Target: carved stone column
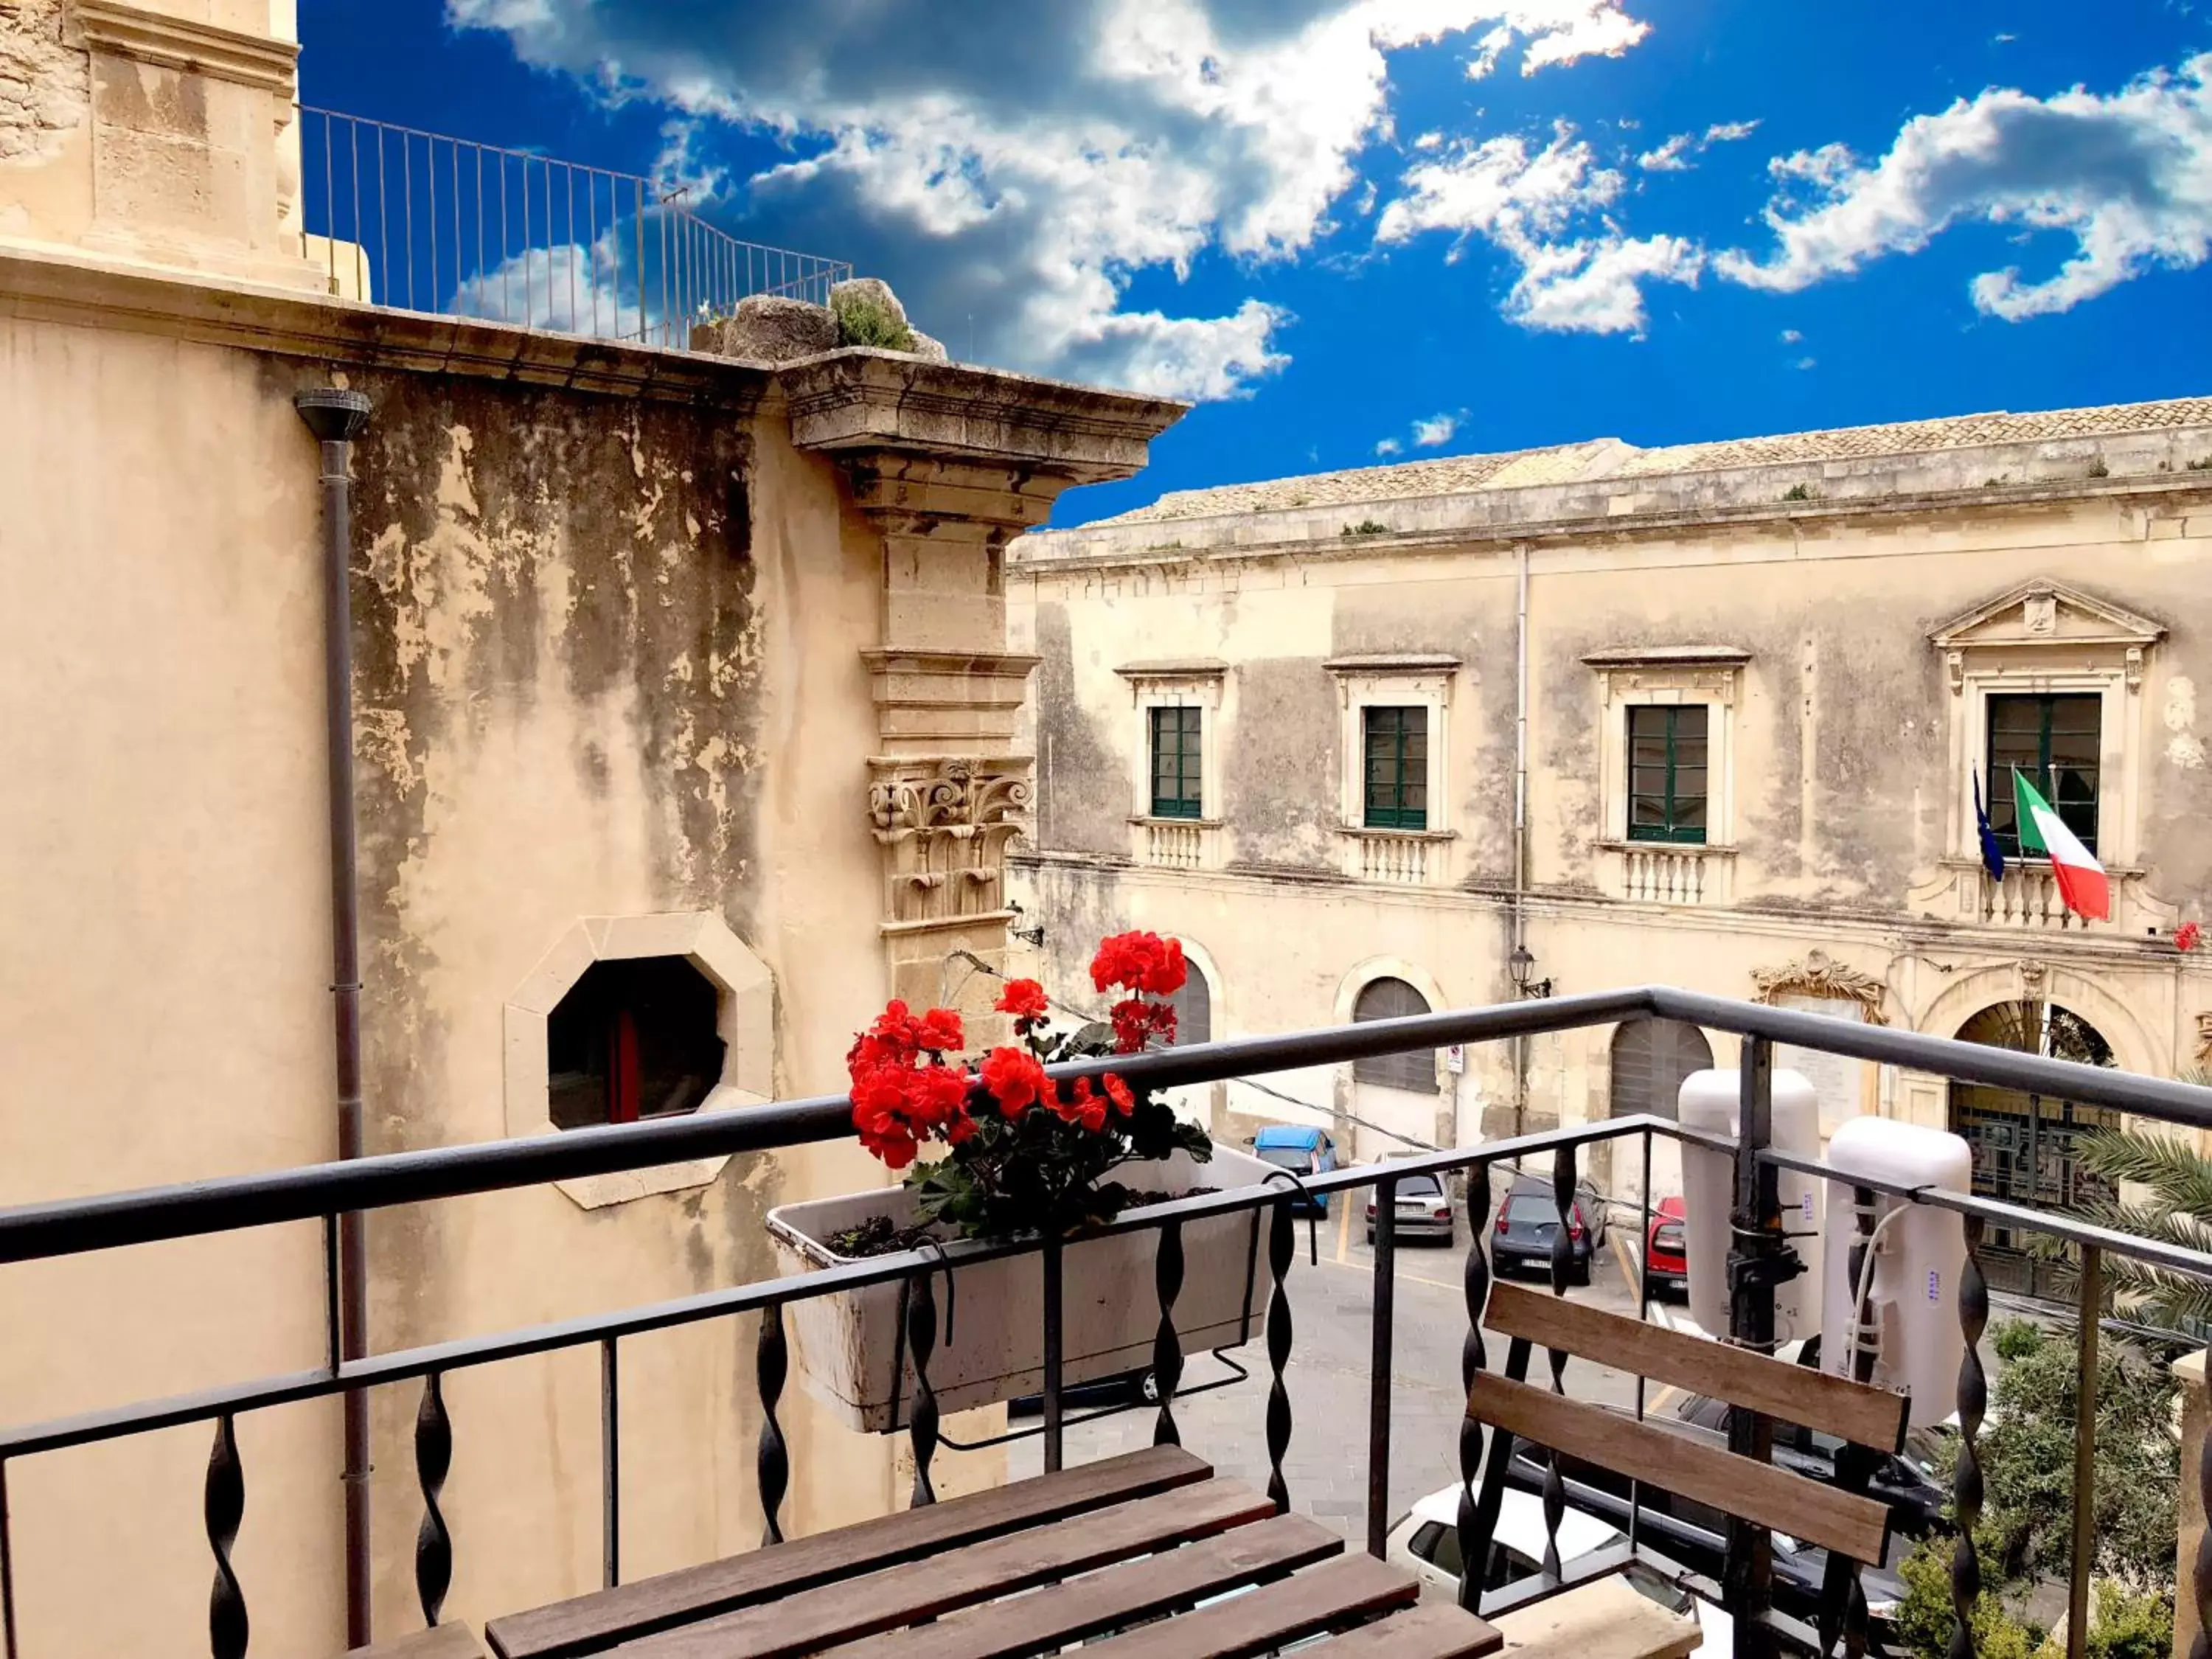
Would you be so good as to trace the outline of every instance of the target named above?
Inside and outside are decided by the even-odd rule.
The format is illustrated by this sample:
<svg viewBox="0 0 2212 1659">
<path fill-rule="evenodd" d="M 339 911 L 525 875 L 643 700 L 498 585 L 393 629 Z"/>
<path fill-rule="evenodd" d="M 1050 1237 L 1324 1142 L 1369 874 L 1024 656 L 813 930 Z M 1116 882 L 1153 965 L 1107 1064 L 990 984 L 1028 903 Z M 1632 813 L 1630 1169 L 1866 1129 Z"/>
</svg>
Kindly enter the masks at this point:
<svg viewBox="0 0 2212 1659">
<path fill-rule="evenodd" d="M 866 807 L 884 856 L 884 933 L 894 994 L 918 1004 L 937 1001 L 963 978 L 957 952 L 1001 966 L 1006 947 L 1005 858 L 1009 844 L 1022 834 L 1032 797 L 1033 757 L 1018 747 L 1021 707 L 1036 658 L 1007 651 L 1003 555 L 1012 538 L 1045 521 L 1059 493 L 1073 485 L 1127 477 L 1145 465 L 1149 441 L 1186 411 L 1182 404 L 879 351 L 851 349 L 793 365 L 781 373 L 796 445 L 836 455 L 882 545 L 884 580 L 880 644 L 864 653 L 878 714 L 879 751 L 869 758 Z M 988 1006 L 991 985 L 973 982 L 960 1004 L 972 1012 Z"/>
</svg>

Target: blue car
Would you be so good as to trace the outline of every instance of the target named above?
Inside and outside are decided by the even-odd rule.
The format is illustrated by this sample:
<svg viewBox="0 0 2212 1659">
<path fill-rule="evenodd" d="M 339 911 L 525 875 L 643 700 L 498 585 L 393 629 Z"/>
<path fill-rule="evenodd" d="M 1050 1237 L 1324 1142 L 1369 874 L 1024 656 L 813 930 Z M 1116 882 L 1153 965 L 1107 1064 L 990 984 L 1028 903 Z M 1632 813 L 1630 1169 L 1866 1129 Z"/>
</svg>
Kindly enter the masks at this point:
<svg viewBox="0 0 2212 1659">
<path fill-rule="evenodd" d="M 1255 1154 L 1262 1160 L 1304 1176 L 1328 1173 L 1338 1167 L 1337 1152 L 1329 1136 L 1319 1128 L 1291 1126 L 1271 1126 L 1260 1131 L 1252 1142 Z M 1327 1216 L 1329 1195 L 1324 1192 L 1296 1201 L 1294 1212 Z"/>
</svg>

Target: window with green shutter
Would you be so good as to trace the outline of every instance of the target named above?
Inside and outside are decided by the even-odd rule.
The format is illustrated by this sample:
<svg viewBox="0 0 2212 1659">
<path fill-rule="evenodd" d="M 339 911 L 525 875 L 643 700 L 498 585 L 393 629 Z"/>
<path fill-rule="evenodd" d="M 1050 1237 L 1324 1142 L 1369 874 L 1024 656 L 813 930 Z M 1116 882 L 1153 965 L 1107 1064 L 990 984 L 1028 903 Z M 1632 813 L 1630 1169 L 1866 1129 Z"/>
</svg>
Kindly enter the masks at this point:
<svg viewBox="0 0 2212 1659">
<path fill-rule="evenodd" d="M 1151 712 L 1152 817 L 1195 820 L 1203 817 L 1201 757 L 1202 709 L 1195 707 L 1155 707 Z"/>
<path fill-rule="evenodd" d="M 1988 698 L 1988 774 L 1983 783 L 1986 812 L 2001 848 L 2008 858 L 2021 858 L 2014 773 L 2021 772 L 2094 854 L 2097 846 L 2100 761 L 2101 746 L 2101 698 L 2094 693 L 2070 695 L 2002 695 Z"/>
<path fill-rule="evenodd" d="M 1418 707 L 1368 707 L 1363 713 L 1364 760 L 1364 824 L 1369 828 L 1424 830 L 1427 828 L 1427 708 Z"/>
<path fill-rule="evenodd" d="M 1707 773 L 1708 708 L 1703 704 L 1632 706 L 1627 710 L 1630 778 L 1628 840 L 1702 845 L 1707 839 Z"/>
</svg>

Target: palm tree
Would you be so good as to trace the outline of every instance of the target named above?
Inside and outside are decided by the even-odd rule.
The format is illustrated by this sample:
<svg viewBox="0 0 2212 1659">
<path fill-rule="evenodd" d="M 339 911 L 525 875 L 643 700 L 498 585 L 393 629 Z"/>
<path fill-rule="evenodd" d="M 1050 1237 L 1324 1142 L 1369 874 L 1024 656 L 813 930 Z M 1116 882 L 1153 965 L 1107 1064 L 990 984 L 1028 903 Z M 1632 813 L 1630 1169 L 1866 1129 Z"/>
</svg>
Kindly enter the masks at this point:
<svg viewBox="0 0 2212 1659">
<path fill-rule="evenodd" d="M 2196 1151 L 2194 1140 L 2154 1131 L 2100 1129 L 2087 1132 L 2075 1141 L 2075 1154 L 2081 1168 L 2108 1190 L 2085 1196 L 2076 1210 L 2081 1218 L 2097 1225 L 2212 1255 L 2212 1159 Z M 2130 1309 L 2179 1331 L 2201 1333 L 2212 1328 L 2212 1279 L 2151 1264 L 2107 1255 L 2102 1267 L 2108 1291 Z M 2182 1073 L 2179 1081 L 2212 1088 L 2212 1073 L 2197 1066 Z M 2145 1201 L 2124 1202 L 2118 1194 L 2126 1186 L 2148 1189 Z"/>
</svg>

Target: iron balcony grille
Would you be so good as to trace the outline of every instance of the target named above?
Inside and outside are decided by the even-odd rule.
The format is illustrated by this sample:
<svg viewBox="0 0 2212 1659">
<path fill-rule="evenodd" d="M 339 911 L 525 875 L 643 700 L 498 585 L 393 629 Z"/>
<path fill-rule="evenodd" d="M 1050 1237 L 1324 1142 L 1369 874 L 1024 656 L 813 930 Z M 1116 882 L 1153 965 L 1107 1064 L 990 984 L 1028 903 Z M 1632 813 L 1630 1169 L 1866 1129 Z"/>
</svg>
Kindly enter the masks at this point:
<svg viewBox="0 0 2212 1659">
<path fill-rule="evenodd" d="M 704 218 L 684 185 L 300 106 L 301 185 L 295 230 L 300 254 L 323 270 L 331 294 L 400 309 L 476 319 L 604 339 L 687 349 L 694 324 L 728 313 L 747 295 L 778 295 L 826 305 L 831 286 L 854 274 L 849 263 L 736 239 Z"/>
<path fill-rule="evenodd" d="M 1773 1046 L 1786 1043 L 2200 1129 L 2212 1126 L 2212 1090 L 1987 1047 L 1664 988 L 1645 988 L 1395 1018 L 1051 1067 L 1062 1080 L 1116 1071 L 1134 1085 L 1164 1088 L 1655 1017 L 1733 1032 L 1744 1038 L 1742 1140 L 1720 1140 L 1656 1116 L 1632 1116 L 1298 1178 L 1279 1171 L 1281 1184 L 1197 1194 L 1126 1213 L 1114 1230 L 1158 1232 L 1156 1443 L 1175 1443 L 1183 1358 L 1176 1322 L 1185 1225 L 1203 1217 L 1244 1213 L 1266 1234 L 1267 1407 L 1264 1428 L 1270 1491 L 1281 1508 L 1291 1503 L 1286 1461 L 1297 1429 L 1285 1380 L 1294 1343 L 1286 1285 L 1298 1253 L 1292 1210 L 1301 1195 L 1375 1188 L 1376 1236 L 1366 1472 L 1368 1548 L 1382 1555 L 1390 1513 L 1395 1190 L 1407 1177 L 1464 1172 L 1471 1237 L 1463 1274 L 1462 1387 L 1491 1365 L 1481 1325 L 1491 1284 L 1492 1174 L 1531 1156 L 1550 1160 L 1550 1185 L 1563 1224 L 1576 1200 L 1582 1147 L 1621 1140 L 1642 1144 L 1648 1236 L 1650 1147 L 1662 1137 L 1725 1151 L 1735 1162 L 1739 1218 L 1777 1212 L 1773 1182 L 1782 1168 L 1837 1176 L 1830 1167 L 1766 1146 Z M 621 1579 L 620 1344 L 631 1335 L 742 1315 L 757 1320 L 757 1484 L 768 1542 L 778 1542 L 793 1469 L 780 1414 L 789 1368 L 784 1311 L 790 1304 L 874 1284 L 902 1285 L 915 1389 L 908 1417 L 915 1504 L 933 1502 L 932 1463 L 943 1440 L 928 1369 L 940 1329 L 936 1279 L 963 1264 L 1035 1251 L 1043 1255 L 1046 1314 L 1045 1466 L 1060 1466 L 1066 1424 L 1057 1362 L 1060 1244 L 1047 1239 L 916 1250 L 615 1311 L 341 1361 L 335 1296 L 327 1302 L 327 1360 L 314 1369 L 0 1430 L 0 1618 L 15 1659 L 15 1568 L 4 1477 L 14 1460 L 191 1424 L 212 1424 L 215 1441 L 206 1480 L 205 1535 L 216 1565 L 209 1646 L 217 1659 L 240 1659 L 246 1649 L 246 1589 L 230 1559 L 248 1497 L 235 1426 L 239 1414 L 368 1388 L 420 1382 L 414 1455 L 422 1513 L 415 1573 L 424 1620 L 439 1622 L 458 1545 L 440 1504 L 454 1439 L 442 1385 L 449 1372 L 556 1350 L 596 1345 L 600 1362 L 603 1583 Z M 842 1138 L 850 1131 L 848 1103 L 835 1096 L 727 1113 L 419 1152 L 0 1211 L 0 1265 L 319 1218 L 334 1287 L 337 1215 L 733 1152 L 757 1152 Z M 1851 1185 L 1962 1215 L 1968 1253 L 1957 1303 L 1966 1354 L 1958 1383 L 1957 1522 L 1969 1536 L 1982 1502 L 1975 1448 L 1988 1401 L 1978 1346 L 1990 1310 L 1979 1261 L 1988 1227 L 2042 1232 L 2078 1250 L 2085 1371 L 2094 1375 L 2100 1261 L 2116 1255 L 2212 1279 L 2212 1254 L 2110 1231 L 2066 1216 L 1952 1191 L 1895 1188 L 1852 1174 Z M 1731 1527 L 1726 1583 L 1706 1589 L 1738 1617 L 1737 1632 L 1819 1652 L 1857 1652 L 1864 1607 L 1852 1574 L 1832 1578 L 1818 1631 L 1771 1612 L 1768 1553 L 1739 1522 Z M 2077 1412 L 2075 1549 L 2070 1584 L 2069 1654 L 2084 1652 L 2093 1527 L 2085 1523 L 2096 1414 Z M 1461 1559 L 1486 1561 L 1496 1508 L 1478 1497 L 1483 1437 L 1470 1427 L 1459 1437 Z M 1462 1581 L 1461 1601 L 1492 1613 L 1621 1565 L 1619 1551 L 1601 1551 L 1579 1571 L 1485 1590 L 1474 1574 Z M 1952 1569 L 1954 1602 L 1972 1608 L 1980 1585 L 1975 1552 L 1958 1551 Z M 1736 1338 L 1756 1340 L 1760 1297 L 1771 1332 L 1771 1290 L 1739 1291 Z M 2183 1586 L 2212 1628 L 2212 1550 L 2205 1550 Z M 1547 1502 L 1547 1559 L 1557 1559 L 1559 1507 Z M 1551 1283 L 1565 1294 L 1568 1252 L 1554 1245 Z M 1972 1659 L 1972 1636 L 1962 1623 L 1952 1641 L 1953 1659 Z M 1558 1458 L 1545 1453 L 1547 1497 L 1564 1489 Z M 2212 1457 L 2188 1476 L 2212 1497 Z M 1628 1550 L 1636 1550 L 1638 1510 L 1631 1500 Z M 1766 1419 L 1738 1425 L 1755 1437 Z"/>
</svg>

